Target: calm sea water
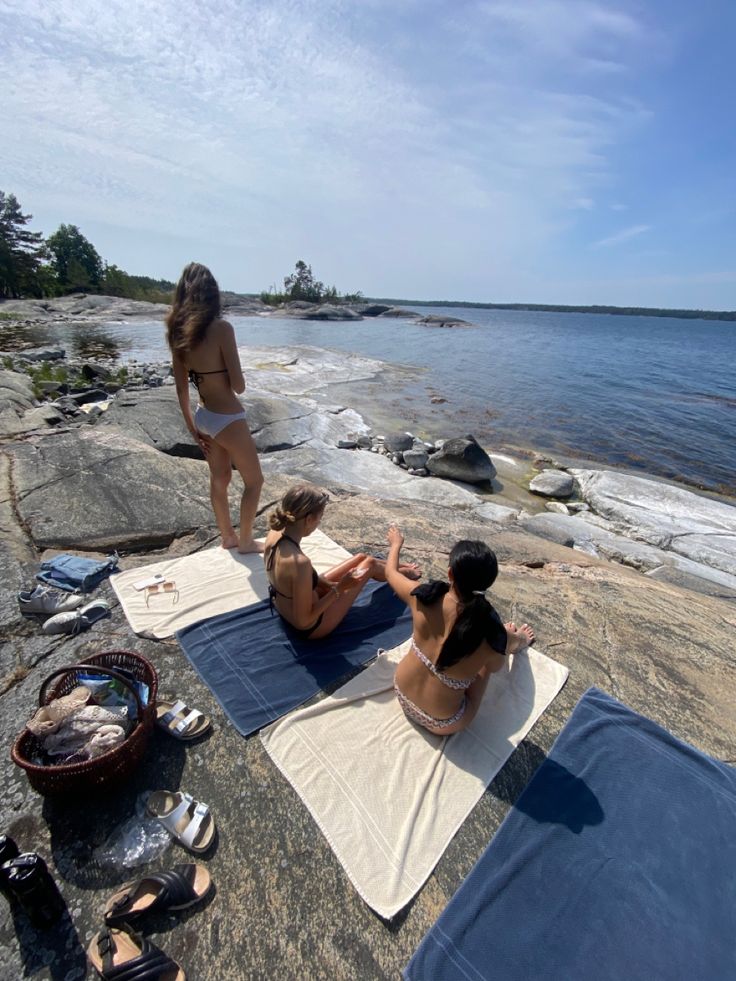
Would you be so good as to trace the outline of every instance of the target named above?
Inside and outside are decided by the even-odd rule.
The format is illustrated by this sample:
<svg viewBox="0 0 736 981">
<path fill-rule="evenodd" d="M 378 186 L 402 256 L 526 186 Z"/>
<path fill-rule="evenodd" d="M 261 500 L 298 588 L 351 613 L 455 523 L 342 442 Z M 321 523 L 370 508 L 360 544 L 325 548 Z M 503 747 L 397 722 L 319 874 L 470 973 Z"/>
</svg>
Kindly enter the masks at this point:
<svg viewBox="0 0 736 981">
<path fill-rule="evenodd" d="M 338 395 L 380 428 L 396 423 L 433 438 L 472 432 L 483 444 L 496 449 L 532 449 L 650 472 L 730 495 L 736 492 L 736 323 L 714 321 L 450 308 L 415 308 L 422 313 L 448 313 L 474 322 L 474 329 L 441 329 L 390 319 L 329 323 L 255 317 L 233 319 L 239 345 L 310 345 L 359 353 L 418 370 L 345 387 Z M 166 358 L 161 324 L 126 323 L 91 329 L 66 341 L 80 350 L 102 340 L 118 349 L 122 357 L 154 361 Z M 447 402 L 432 403 L 433 396 Z"/>
</svg>

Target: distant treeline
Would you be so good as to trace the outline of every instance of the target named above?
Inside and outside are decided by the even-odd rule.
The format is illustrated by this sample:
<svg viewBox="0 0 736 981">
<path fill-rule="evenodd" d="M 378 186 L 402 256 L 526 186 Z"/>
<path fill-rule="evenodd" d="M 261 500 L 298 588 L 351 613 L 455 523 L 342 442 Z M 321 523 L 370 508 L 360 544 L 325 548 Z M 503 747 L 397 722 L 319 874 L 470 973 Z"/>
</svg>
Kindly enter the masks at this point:
<svg viewBox="0 0 736 981">
<path fill-rule="evenodd" d="M 549 312 L 604 314 L 630 316 L 668 317 L 678 319 L 692 319 L 736 321 L 736 311 L 719 311 L 611 306 L 605 305 L 584 306 L 523 303 L 488 303 L 464 301 L 438 300 L 428 301 L 406 299 L 366 297 L 367 302 L 397 306 L 458 307 L 476 309 L 492 309 Z"/>
<path fill-rule="evenodd" d="M 53 234 L 45 238 L 41 232 L 33 232 L 28 227 L 33 215 L 24 214 L 15 195 L 0 191 L 0 298 L 45 297 L 79 292 L 96 293 L 149 301 L 167 303 L 171 301 L 174 284 L 166 280 L 134 275 L 104 261 L 92 244 L 75 225 L 62 224 Z"/>
</svg>

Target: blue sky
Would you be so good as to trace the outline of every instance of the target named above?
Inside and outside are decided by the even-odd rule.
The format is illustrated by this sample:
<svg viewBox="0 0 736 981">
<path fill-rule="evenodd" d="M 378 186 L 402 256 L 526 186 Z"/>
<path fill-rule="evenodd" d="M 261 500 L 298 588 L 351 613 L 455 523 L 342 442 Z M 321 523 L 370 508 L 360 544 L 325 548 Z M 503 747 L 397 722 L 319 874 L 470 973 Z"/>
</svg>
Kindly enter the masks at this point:
<svg viewBox="0 0 736 981">
<path fill-rule="evenodd" d="M 311 263 L 317 277 L 344 290 L 384 296 L 563 303 L 603 303 L 736 309 L 736 128 L 734 124 L 736 4 L 733 0 L 444 0 L 156 0 L 0 0 L 0 82 L 3 122 L 0 189 L 14 192 L 46 235 L 63 222 L 77 224 L 106 260 L 133 272 L 176 279 L 184 263 L 194 259 L 208 263 L 224 288 L 253 292 L 280 282 L 299 257 Z"/>
</svg>

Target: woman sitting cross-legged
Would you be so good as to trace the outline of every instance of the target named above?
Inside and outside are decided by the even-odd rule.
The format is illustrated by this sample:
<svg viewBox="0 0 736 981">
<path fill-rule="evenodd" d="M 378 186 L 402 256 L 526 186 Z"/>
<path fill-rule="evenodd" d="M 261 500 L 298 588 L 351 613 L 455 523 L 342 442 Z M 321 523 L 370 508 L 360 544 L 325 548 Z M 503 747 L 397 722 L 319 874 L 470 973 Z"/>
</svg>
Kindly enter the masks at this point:
<svg viewBox="0 0 736 981">
<path fill-rule="evenodd" d="M 533 643 L 535 635 L 529 625 L 504 624 L 485 595 L 497 576 L 498 566 L 495 554 L 481 541 L 462 540 L 450 551 L 449 582 L 433 581 L 414 587 L 399 571 L 400 553 L 404 538 L 399 529 L 392 524 L 387 535 L 390 546 L 385 577 L 398 596 L 410 605 L 413 621 L 411 648 L 396 668 L 394 687 L 400 704 L 409 719 L 437 735 L 450 735 L 467 727 L 477 713 L 491 674 L 504 666 L 505 656 Z"/>
<path fill-rule="evenodd" d="M 269 597 L 279 614 L 305 638 L 318 639 L 330 634 L 343 619 L 369 578 L 385 582 L 385 561 L 363 553 L 352 556 L 322 575 L 318 575 L 309 559 L 301 550 L 301 540 L 316 530 L 320 523 L 329 497 L 327 493 L 309 484 L 301 484 L 288 489 L 279 506 L 269 516 L 270 529 L 265 542 L 264 558 L 269 584 Z M 406 564 L 396 574 L 417 579 L 419 575 L 416 565 Z"/>
</svg>

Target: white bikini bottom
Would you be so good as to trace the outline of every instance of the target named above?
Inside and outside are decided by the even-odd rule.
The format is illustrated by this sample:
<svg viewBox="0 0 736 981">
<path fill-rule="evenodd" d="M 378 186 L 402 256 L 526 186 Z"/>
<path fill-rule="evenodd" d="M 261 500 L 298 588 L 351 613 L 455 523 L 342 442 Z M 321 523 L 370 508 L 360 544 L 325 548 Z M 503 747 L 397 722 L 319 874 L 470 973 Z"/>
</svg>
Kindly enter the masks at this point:
<svg viewBox="0 0 736 981">
<path fill-rule="evenodd" d="M 194 415 L 194 423 L 197 430 L 214 439 L 226 426 L 235 421 L 241 419 L 246 420 L 245 410 L 231 414 L 224 414 L 211 411 L 200 405 L 197 408 Z"/>
</svg>

